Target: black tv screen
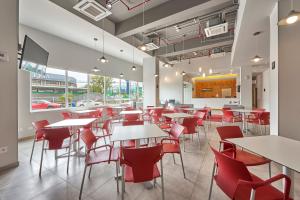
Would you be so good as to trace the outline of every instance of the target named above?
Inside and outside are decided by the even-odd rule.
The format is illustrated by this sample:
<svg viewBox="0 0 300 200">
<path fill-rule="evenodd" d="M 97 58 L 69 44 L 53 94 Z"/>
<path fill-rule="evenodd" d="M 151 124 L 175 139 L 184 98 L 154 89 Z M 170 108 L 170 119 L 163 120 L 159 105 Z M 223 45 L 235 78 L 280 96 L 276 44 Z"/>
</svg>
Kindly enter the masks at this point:
<svg viewBox="0 0 300 200">
<path fill-rule="evenodd" d="M 26 34 L 24 40 L 23 45 L 21 59 L 20 61 L 19 68 L 25 70 L 38 73 L 42 71 L 46 68 L 48 60 L 49 54 L 49 52 L 48 52 L 33 40 L 29 37 Z"/>
</svg>

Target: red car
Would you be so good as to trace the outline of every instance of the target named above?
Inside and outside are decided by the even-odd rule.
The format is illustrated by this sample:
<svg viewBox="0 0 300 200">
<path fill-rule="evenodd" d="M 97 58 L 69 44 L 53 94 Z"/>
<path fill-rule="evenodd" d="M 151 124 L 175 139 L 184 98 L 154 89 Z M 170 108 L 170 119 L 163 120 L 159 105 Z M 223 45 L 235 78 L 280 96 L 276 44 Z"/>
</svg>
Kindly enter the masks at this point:
<svg viewBox="0 0 300 200">
<path fill-rule="evenodd" d="M 44 109 L 59 108 L 61 107 L 61 104 L 55 103 L 50 102 L 46 100 L 33 100 L 32 103 L 32 110 Z"/>
</svg>

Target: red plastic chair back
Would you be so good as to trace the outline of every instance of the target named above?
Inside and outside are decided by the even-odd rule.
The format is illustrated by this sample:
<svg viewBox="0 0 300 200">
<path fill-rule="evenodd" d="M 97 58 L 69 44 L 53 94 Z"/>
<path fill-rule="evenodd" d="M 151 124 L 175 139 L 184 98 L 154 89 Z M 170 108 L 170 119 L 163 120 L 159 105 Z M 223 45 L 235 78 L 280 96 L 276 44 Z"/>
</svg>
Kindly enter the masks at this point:
<svg viewBox="0 0 300 200">
<path fill-rule="evenodd" d="M 109 135 L 110 133 L 111 124 L 111 120 L 105 120 L 103 124 L 103 127 L 102 127 L 104 131 L 104 134 Z"/>
<path fill-rule="evenodd" d="M 91 149 L 94 144 L 97 140 L 96 136 L 94 134 L 91 129 L 84 129 L 80 136 L 82 140 L 85 144 L 88 150 Z"/>
<path fill-rule="evenodd" d="M 126 106 L 125 111 L 130 111 L 135 109 L 132 107 L 127 107 Z"/>
<path fill-rule="evenodd" d="M 106 107 L 106 112 L 107 116 L 113 116 L 113 108 L 111 107 Z"/>
<path fill-rule="evenodd" d="M 197 121 L 198 119 L 195 117 L 191 117 L 189 118 L 184 118 L 182 125 L 183 126 L 186 128 L 184 134 L 192 134 L 196 133 Z"/>
<path fill-rule="evenodd" d="M 134 121 L 139 120 L 140 116 L 139 114 L 125 114 L 124 116 L 124 120 L 130 121 Z"/>
<path fill-rule="evenodd" d="M 65 119 L 71 119 L 72 117 L 70 113 L 68 112 L 61 112 L 61 114 L 64 120 Z"/>
<path fill-rule="evenodd" d="M 43 137 L 43 132 L 41 130 L 47 126 L 48 124 L 49 126 L 49 124 L 48 120 L 39 120 L 41 121 L 32 122 L 32 124 L 35 130 L 35 140 L 41 140 Z"/>
<path fill-rule="evenodd" d="M 127 126 L 140 125 L 144 125 L 144 121 L 140 120 L 135 120 L 137 121 L 123 121 L 122 124 L 123 126 Z"/>
<path fill-rule="evenodd" d="M 242 138 L 243 136 L 243 134 L 239 126 L 221 126 L 216 128 L 219 135 L 221 139 L 221 140 L 225 140 L 231 138 Z M 230 148 L 232 148 L 232 145 L 224 144 L 223 149 L 224 150 Z"/>
<path fill-rule="evenodd" d="M 170 132 L 169 132 L 172 137 L 178 139 L 183 132 L 184 132 L 185 128 L 185 127 L 179 124 L 175 123 L 174 126 L 173 124 L 170 130 Z"/>
<path fill-rule="evenodd" d="M 44 135 L 44 139 L 48 141 L 48 148 L 51 150 L 61 149 L 63 144 L 63 141 L 71 136 L 68 128 L 43 128 L 42 131 Z"/>
<path fill-rule="evenodd" d="M 163 113 L 164 108 L 159 108 L 152 110 L 154 111 L 154 115 L 155 115 L 160 118 L 162 115 L 162 111 Z"/>
<path fill-rule="evenodd" d="M 166 110 L 163 110 L 162 114 L 173 113 L 174 113 L 174 110 L 164 109 Z M 171 123 L 172 122 L 172 118 L 164 117 L 162 118 L 164 118 L 164 122 L 167 123 Z"/>
<path fill-rule="evenodd" d="M 122 150 L 123 158 L 122 162 L 132 168 L 133 178 L 133 179 L 135 183 L 144 182 L 148 181 L 153 180 L 153 173 L 155 164 L 161 159 L 162 153 L 162 145 L 157 145 L 157 146 L 141 148 L 123 148 Z"/>
<path fill-rule="evenodd" d="M 259 116 L 259 120 L 261 125 L 269 125 L 270 123 L 270 112 L 262 112 Z"/>
<path fill-rule="evenodd" d="M 241 180 L 249 181 L 253 181 L 251 176 L 246 166 L 241 162 L 229 157 L 226 155 L 222 153 L 217 151 L 211 147 L 211 148 L 214 153 L 217 165 L 217 175 L 215 176 L 215 180 L 218 186 L 232 199 L 234 199 L 235 192 L 238 185 L 238 181 Z"/>
</svg>

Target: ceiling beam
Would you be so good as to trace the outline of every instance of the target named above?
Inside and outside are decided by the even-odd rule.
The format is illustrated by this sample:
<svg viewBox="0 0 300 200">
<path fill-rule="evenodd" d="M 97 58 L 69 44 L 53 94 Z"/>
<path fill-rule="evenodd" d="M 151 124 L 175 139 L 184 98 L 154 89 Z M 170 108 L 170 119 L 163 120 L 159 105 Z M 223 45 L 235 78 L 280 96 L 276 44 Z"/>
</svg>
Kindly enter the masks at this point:
<svg viewBox="0 0 300 200">
<path fill-rule="evenodd" d="M 186 1 L 180 0 L 172 0 L 158 6 L 148 10 L 144 14 L 144 26 L 143 23 L 143 13 L 134 16 L 124 21 L 117 23 L 115 28 L 117 37 L 122 38 L 156 28 L 162 26 L 170 25 L 179 22 L 183 20 L 201 15 L 204 15 L 214 11 L 214 10 L 218 9 L 232 5 L 232 0 L 190 0 Z"/>
<path fill-rule="evenodd" d="M 183 46 L 183 42 L 177 43 L 173 45 L 169 45 L 164 47 L 162 47 L 155 51 L 154 55 L 156 56 L 160 56 L 167 57 L 179 55 L 191 52 L 193 51 L 209 49 L 218 47 L 223 46 L 232 45 L 234 37 L 232 36 L 224 36 L 226 37 L 222 37 L 211 40 L 203 41 L 201 39 L 197 38 L 190 39 L 185 41 L 184 44 L 184 49 Z"/>
</svg>

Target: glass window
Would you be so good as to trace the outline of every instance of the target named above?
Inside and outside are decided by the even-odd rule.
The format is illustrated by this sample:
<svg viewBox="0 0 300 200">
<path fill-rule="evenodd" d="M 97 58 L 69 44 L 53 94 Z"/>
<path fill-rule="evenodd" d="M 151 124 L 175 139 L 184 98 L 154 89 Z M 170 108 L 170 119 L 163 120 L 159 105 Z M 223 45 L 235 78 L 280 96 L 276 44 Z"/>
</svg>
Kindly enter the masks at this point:
<svg viewBox="0 0 300 200">
<path fill-rule="evenodd" d="M 144 94 L 143 86 L 143 82 L 138 82 L 138 89 L 137 87 L 138 97 L 139 101 L 143 101 L 143 92 Z"/>
<path fill-rule="evenodd" d="M 94 106 L 95 104 L 94 102 L 90 101 L 88 101 L 88 74 L 70 71 L 68 71 L 68 101 L 69 107 L 83 107 Z"/>
<path fill-rule="evenodd" d="M 138 99 L 137 84 L 138 83 L 134 81 L 130 81 L 130 99 L 134 101 L 137 101 Z"/>
<path fill-rule="evenodd" d="M 108 86 L 111 85 L 111 78 L 98 75 L 90 75 L 89 93 L 89 99 L 94 102 L 95 106 L 100 105 L 104 105 L 105 103 L 104 95 L 105 90 L 105 86 L 108 85 Z"/>
<path fill-rule="evenodd" d="M 115 78 L 105 77 L 110 79 L 110 84 L 106 85 L 106 104 L 119 104 L 121 103 L 120 94 L 120 79 Z"/>
<path fill-rule="evenodd" d="M 127 80 L 121 79 L 120 82 L 120 91 L 121 103 L 125 103 L 129 101 L 130 100 L 129 85 L 130 82 Z"/>
<path fill-rule="evenodd" d="M 32 110 L 55 109 L 65 107 L 65 83 L 66 81 L 65 70 L 62 70 L 48 67 L 48 68 L 43 69 L 43 73 L 37 73 L 31 72 L 31 86 L 32 90 L 31 99 L 31 108 Z"/>
</svg>

